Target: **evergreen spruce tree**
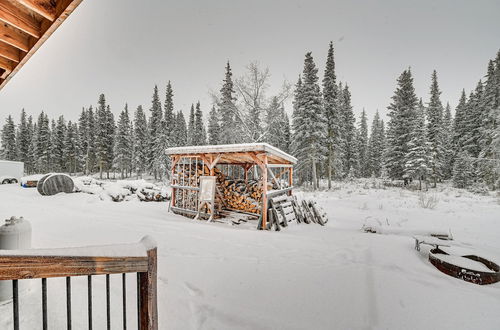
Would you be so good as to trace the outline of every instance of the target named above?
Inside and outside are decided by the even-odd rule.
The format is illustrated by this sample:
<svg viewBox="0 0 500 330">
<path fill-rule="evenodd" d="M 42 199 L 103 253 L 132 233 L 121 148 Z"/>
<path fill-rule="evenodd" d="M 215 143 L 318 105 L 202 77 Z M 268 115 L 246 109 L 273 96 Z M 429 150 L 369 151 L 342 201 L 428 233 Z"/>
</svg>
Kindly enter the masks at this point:
<svg viewBox="0 0 500 330">
<path fill-rule="evenodd" d="M 201 110 L 200 104 L 199 100 L 196 105 L 196 108 L 194 116 L 194 126 L 193 141 L 193 145 L 206 145 L 207 143 L 207 135 L 205 127 L 203 120 L 203 114 Z"/>
<path fill-rule="evenodd" d="M 368 136 L 368 126 L 366 113 L 364 108 L 361 113 L 359 131 L 358 149 L 360 169 L 360 176 L 365 178 L 370 176 L 370 163 L 369 159 Z"/>
<path fill-rule="evenodd" d="M 398 84 L 391 103 L 388 108 L 389 121 L 387 131 L 387 143 L 385 157 L 385 168 L 390 179 L 402 179 L 404 174 L 405 164 L 405 156 L 409 151 L 410 136 L 414 129 L 413 125 L 417 112 L 417 106 L 418 102 L 413 85 L 413 79 L 409 68 L 401 74 L 397 81 Z"/>
<path fill-rule="evenodd" d="M 458 104 L 455 110 L 455 116 L 453 122 L 452 146 L 453 150 L 454 158 L 463 150 L 463 141 L 464 143 L 463 137 L 465 136 L 467 123 L 466 122 L 466 116 L 467 98 L 464 90 L 463 90 Z"/>
<path fill-rule="evenodd" d="M 96 117 L 97 113 L 94 113 L 92 106 L 90 106 L 87 111 L 87 117 L 85 137 L 86 137 L 86 149 L 83 149 L 82 152 L 85 156 L 85 173 L 92 173 L 95 171 L 97 164 L 97 141 L 96 137 L 98 133 L 98 126 L 96 123 Z"/>
<path fill-rule="evenodd" d="M 444 161 L 443 134 L 443 106 L 440 99 L 441 92 L 438 84 L 436 71 L 434 70 L 432 74 L 432 80 L 430 92 L 431 97 L 427 109 L 427 116 L 428 120 L 427 129 L 427 138 L 429 145 L 430 161 L 429 165 L 431 170 L 430 176 L 434 183 L 434 187 L 436 187 L 437 183 L 443 176 Z"/>
<path fill-rule="evenodd" d="M 210 145 L 214 145 L 219 144 L 220 138 L 220 137 L 219 114 L 215 107 L 213 106 L 209 114 L 208 129 L 208 142 Z"/>
<path fill-rule="evenodd" d="M 113 166 L 114 152 L 114 141 L 116 128 L 115 123 L 114 116 L 110 109 L 110 105 L 107 105 L 106 110 L 106 125 L 107 137 L 106 141 L 107 149 L 107 158 L 108 160 L 106 170 L 107 168 L 107 177 L 109 180 L 109 173 Z"/>
<path fill-rule="evenodd" d="M 460 188 L 467 188 L 473 183 L 474 179 L 474 174 L 473 161 L 468 152 L 462 150 L 458 155 L 455 161 L 453 171 L 453 183 L 455 187 Z"/>
<path fill-rule="evenodd" d="M 25 162 L 25 170 L 27 174 L 31 174 L 35 173 L 34 148 L 34 132 L 33 119 L 31 115 L 28 117 L 27 126 L 27 131 L 28 135 L 27 139 L 28 143 L 28 147 L 27 156 Z"/>
<path fill-rule="evenodd" d="M 283 143 L 279 148 L 284 151 L 284 152 L 289 153 L 291 152 L 291 148 L 292 138 L 290 120 L 288 115 L 285 111 L 284 107 L 282 105 L 283 121 L 283 126 L 284 124 L 283 133 Z"/>
<path fill-rule="evenodd" d="M 98 107 L 96 110 L 96 154 L 97 166 L 99 167 L 100 179 L 102 179 L 104 170 L 106 169 L 110 160 L 108 157 L 108 148 L 107 144 L 108 140 L 108 130 L 107 123 L 108 119 L 106 107 L 106 103 L 104 94 L 100 94 L 98 102 Z"/>
<path fill-rule="evenodd" d="M 32 133 L 33 131 L 32 138 L 32 142 L 30 152 L 30 157 L 32 160 L 32 173 L 40 173 L 38 169 L 37 155 L 38 135 L 38 126 L 37 124 L 38 120 L 34 121 L 32 117 L 33 128 Z"/>
<path fill-rule="evenodd" d="M 420 190 L 422 190 L 422 181 L 425 181 L 427 176 L 431 173 L 431 169 L 429 168 L 430 158 L 428 153 L 428 149 L 426 133 L 424 108 L 421 101 L 412 125 L 414 127 L 410 134 L 410 139 L 408 145 L 408 151 L 404 156 L 405 165 L 404 166 L 404 177 L 411 179 L 418 179 Z"/>
<path fill-rule="evenodd" d="M 266 133 L 264 139 L 269 144 L 278 148 L 284 144 L 284 120 L 282 108 L 277 97 L 273 97 L 269 106 L 266 110 L 266 124 L 267 122 Z"/>
<path fill-rule="evenodd" d="M 55 153 L 55 138 L 54 133 L 56 130 L 56 122 L 53 118 L 50 122 L 50 138 L 49 159 L 49 163 L 48 167 L 51 172 L 55 171 L 56 166 L 55 164 L 56 160 L 54 155 Z"/>
<path fill-rule="evenodd" d="M 87 165 L 88 134 L 88 125 L 87 110 L 83 107 L 78 120 L 78 142 L 80 150 L 81 156 L 78 160 L 79 164 L 78 167 L 82 169 L 84 175 L 88 175 L 86 163 Z"/>
<path fill-rule="evenodd" d="M 478 173 L 482 181 L 488 185 L 491 189 L 495 189 L 500 176 L 500 148 L 493 143 L 495 136 L 499 134 L 500 128 L 498 119 L 500 110 L 500 80 L 500 74 L 498 74 L 499 68 L 495 67 L 495 63 L 490 61 L 488 67 L 486 79 L 484 86 L 484 91 L 480 106 L 481 110 L 481 125 L 479 131 L 479 143 L 480 151 L 478 157 Z"/>
<path fill-rule="evenodd" d="M 67 171 L 71 174 L 76 173 L 78 169 L 78 160 L 79 150 L 78 137 L 77 124 L 70 121 L 69 120 L 65 134 L 64 141 L 64 152 L 63 152 L 65 163 L 65 167 Z"/>
<path fill-rule="evenodd" d="M 358 175 L 359 171 L 359 159 L 358 146 L 357 131 L 355 125 L 355 118 L 351 102 L 351 94 L 346 83 L 342 90 L 342 96 L 341 107 L 343 123 L 343 136 L 344 134 L 343 143 L 344 143 L 343 150 L 343 154 L 344 176 L 354 177 Z M 340 84 L 339 88 L 342 87 Z"/>
<path fill-rule="evenodd" d="M 220 119 L 220 144 L 230 144 L 240 142 L 236 132 L 237 120 L 235 114 L 235 105 L 234 103 L 236 99 L 234 95 L 234 85 L 232 79 L 232 74 L 229 62 L 227 62 L 226 69 L 225 78 L 223 81 L 223 85 L 220 91 L 221 95 L 218 106 L 219 117 Z"/>
<path fill-rule="evenodd" d="M 291 145 L 292 154 L 297 158 L 299 166 L 296 166 L 295 171 L 297 175 L 298 179 L 298 184 L 301 185 L 306 181 L 311 181 L 311 172 L 301 168 L 307 163 L 305 159 L 305 154 L 300 151 L 305 147 L 301 140 L 297 138 L 298 134 L 303 134 L 301 131 L 305 125 L 304 112 L 304 108 L 305 104 L 303 94 L 302 96 L 303 85 L 301 76 L 299 76 L 298 80 L 295 86 L 293 105 L 292 122 L 292 147 Z"/>
<path fill-rule="evenodd" d="M 176 126 L 177 138 L 177 146 L 186 146 L 187 144 L 188 139 L 188 135 L 185 118 L 183 112 L 179 111 L 177 114 Z"/>
<path fill-rule="evenodd" d="M 443 176 L 445 179 L 449 179 L 452 177 L 453 161 L 454 157 L 453 146 L 453 119 L 451 113 L 451 108 L 448 102 L 445 108 L 445 112 L 443 118 L 443 130 L 442 134 L 443 140 Z"/>
<path fill-rule="evenodd" d="M 37 125 L 36 138 L 35 153 L 36 168 L 37 172 L 42 173 L 46 173 L 50 171 L 50 161 L 51 141 L 51 137 L 49 125 L 49 120 L 47 115 L 42 111 L 38 118 Z"/>
<path fill-rule="evenodd" d="M 133 167 L 136 172 L 137 176 L 142 178 L 142 175 L 145 171 L 147 167 L 148 155 L 148 145 L 149 147 L 148 132 L 147 121 L 146 116 L 141 106 L 139 105 L 136 110 L 134 116 L 133 151 L 134 156 L 133 161 Z"/>
<path fill-rule="evenodd" d="M 300 170 L 299 175 L 305 171 L 311 170 L 311 180 L 314 189 L 317 189 L 319 184 L 318 165 L 322 160 L 322 156 L 325 154 L 323 148 L 323 140 L 326 135 L 326 129 L 324 111 L 322 106 L 323 102 L 321 92 L 318 83 L 317 69 L 310 51 L 305 57 L 303 75 L 303 79 L 297 95 L 296 103 L 298 110 L 294 112 L 298 117 L 294 119 L 294 152 L 298 157 L 300 162 L 296 168 Z"/>
<path fill-rule="evenodd" d="M 1 146 L 0 153 L 1 157 L 5 160 L 9 160 L 13 161 L 17 160 L 17 152 L 16 135 L 16 131 L 14 122 L 11 115 L 8 115 L 2 129 L 1 140 Z"/>
<path fill-rule="evenodd" d="M 465 130 L 463 138 L 463 150 L 467 151 L 472 158 L 477 159 L 481 150 L 480 140 L 481 136 L 482 113 L 483 111 L 482 105 L 483 90 L 484 92 L 483 83 L 479 81 L 474 92 L 471 92 L 466 106 L 465 123 Z"/>
<path fill-rule="evenodd" d="M 370 138 L 369 137 L 368 159 L 369 167 L 368 165 L 369 174 L 377 177 L 381 176 L 382 167 L 383 163 L 384 141 L 383 123 L 377 110 L 372 122 Z"/>
<path fill-rule="evenodd" d="M 194 106 L 192 103 L 191 105 L 188 124 L 187 128 L 188 144 L 189 145 L 195 145 L 195 113 Z"/>
<path fill-rule="evenodd" d="M 58 119 L 55 127 L 52 132 L 52 149 L 53 147 L 52 156 L 52 170 L 58 172 L 63 172 L 70 169 L 67 166 L 67 158 L 65 157 L 65 153 L 66 133 L 67 129 L 65 121 L 64 116 L 61 115 Z"/>
<path fill-rule="evenodd" d="M 166 131 L 169 148 L 170 147 L 174 146 L 175 134 L 175 119 L 173 99 L 173 92 L 170 80 L 166 88 L 166 95 L 164 109 L 164 117 L 166 125 Z"/>
<path fill-rule="evenodd" d="M 342 175 L 342 146 L 344 145 L 342 131 L 342 115 L 339 108 L 339 92 L 336 80 L 333 43 L 330 41 L 323 81 L 323 88 L 324 108 L 326 120 L 326 136 L 325 143 L 327 151 L 327 166 L 328 187 L 330 190 L 331 186 L 331 182 L 333 178 L 340 178 Z"/>
<path fill-rule="evenodd" d="M 121 178 L 124 179 L 130 172 L 132 168 L 132 154 L 133 148 L 132 131 L 127 104 L 125 104 L 125 108 L 120 114 L 118 122 L 117 127 L 115 142 L 115 164 L 117 168 L 120 172 Z"/>
<path fill-rule="evenodd" d="M 153 174 L 156 180 L 159 173 L 153 166 L 158 163 L 156 158 L 159 157 L 156 153 L 160 146 L 154 145 L 159 142 L 160 134 L 164 134 L 164 130 L 162 122 L 163 114 L 159 97 L 158 90 L 157 86 L 155 84 L 152 100 L 152 104 L 150 109 L 149 128 L 149 137 L 150 141 L 148 151 L 148 168 Z"/>
<path fill-rule="evenodd" d="M 31 142 L 31 135 L 29 131 L 28 122 L 25 110 L 22 109 L 20 118 L 20 122 L 18 126 L 16 138 L 17 150 L 17 160 L 24 162 L 25 166 L 25 171 L 28 172 L 29 170 L 29 150 Z"/>
</svg>

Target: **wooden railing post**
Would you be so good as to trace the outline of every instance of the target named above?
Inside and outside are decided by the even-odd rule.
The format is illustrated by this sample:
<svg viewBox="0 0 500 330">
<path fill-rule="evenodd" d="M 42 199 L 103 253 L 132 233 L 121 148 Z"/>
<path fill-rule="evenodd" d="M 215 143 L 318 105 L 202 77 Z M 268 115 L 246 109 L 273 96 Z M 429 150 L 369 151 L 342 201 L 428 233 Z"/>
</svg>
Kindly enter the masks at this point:
<svg viewBox="0 0 500 330">
<path fill-rule="evenodd" d="M 139 313 L 140 317 L 139 322 L 139 330 L 157 330 L 158 328 L 157 294 L 157 247 L 147 250 L 148 262 L 148 271 L 139 273 L 139 284 L 140 292 L 138 293 L 139 297 Z"/>
</svg>

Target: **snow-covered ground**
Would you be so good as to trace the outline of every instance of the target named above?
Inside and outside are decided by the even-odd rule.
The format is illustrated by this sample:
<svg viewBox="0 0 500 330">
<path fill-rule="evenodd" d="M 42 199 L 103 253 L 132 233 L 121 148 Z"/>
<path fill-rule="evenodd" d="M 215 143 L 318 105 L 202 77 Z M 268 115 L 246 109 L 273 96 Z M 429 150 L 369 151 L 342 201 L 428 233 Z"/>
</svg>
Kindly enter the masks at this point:
<svg viewBox="0 0 500 330">
<path fill-rule="evenodd" d="M 500 284 L 480 286 L 454 279 L 438 271 L 427 260 L 428 248 L 423 246 L 420 252 L 415 251 L 412 235 L 436 231 L 452 232 L 456 243 L 460 247 L 500 263 L 500 204 L 497 196 L 481 196 L 449 188 L 442 188 L 435 194 L 439 201 L 435 209 L 424 209 L 419 204 L 418 193 L 398 188 L 378 189 L 364 189 L 363 184 L 345 184 L 330 192 L 297 193 L 309 198 L 315 198 L 326 210 L 330 220 L 326 226 L 295 224 L 279 232 L 262 232 L 250 227 L 195 221 L 167 212 L 167 203 L 113 202 L 100 200 L 99 196 L 80 193 L 43 197 L 34 189 L 23 189 L 16 185 L 0 185 L 0 217 L 22 216 L 31 221 L 33 229 L 33 246 L 39 248 L 68 247 L 139 241 L 145 235 L 150 235 L 158 241 L 159 269 L 158 297 L 160 329 L 493 329 L 498 329 L 500 322 Z M 23 329 L 41 329 L 40 283 L 36 280 L 19 301 Z M 52 329 L 65 328 L 64 280 L 49 279 L 49 323 Z M 86 278 L 73 279 L 73 320 L 75 329 L 86 328 Z M 103 329 L 105 316 L 104 278 L 95 278 L 94 301 L 95 329 Z M 121 324 L 120 276 L 112 276 L 112 299 L 113 329 Z M 135 328 L 135 285 L 133 276 L 128 276 L 130 327 Z M 12 304 L 3 304 L 0 308 L 0 329 L 10 329 Z M 382 234 L 363 233 L 360 229 L 366 223 L 377 225 Z"/>
</svg>

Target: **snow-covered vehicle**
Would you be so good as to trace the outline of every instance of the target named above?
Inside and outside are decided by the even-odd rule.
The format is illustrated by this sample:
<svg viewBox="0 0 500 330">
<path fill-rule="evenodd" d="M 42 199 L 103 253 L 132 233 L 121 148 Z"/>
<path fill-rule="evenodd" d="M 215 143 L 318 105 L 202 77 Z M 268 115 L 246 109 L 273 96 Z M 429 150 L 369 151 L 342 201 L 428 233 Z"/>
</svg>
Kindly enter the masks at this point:
<svg viewBox="0 0 500 330">
<path fill-rule="evenodd" d="M 19 183 L 21 178 L 24 174 L 24 163 L 22 162 L 12 161 L 0 160 L 0 184 L 15 184 Z"/>
</svg>

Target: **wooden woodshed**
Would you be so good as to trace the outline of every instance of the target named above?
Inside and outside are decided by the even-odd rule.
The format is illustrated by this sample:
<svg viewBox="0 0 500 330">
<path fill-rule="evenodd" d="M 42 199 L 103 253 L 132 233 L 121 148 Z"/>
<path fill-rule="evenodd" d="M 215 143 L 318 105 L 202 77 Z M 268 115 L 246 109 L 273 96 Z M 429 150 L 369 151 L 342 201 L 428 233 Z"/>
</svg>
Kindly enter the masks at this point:
<svg viewBox="0 0 500 330">
<path fill-rule="evenodd" d="M 213 145 L 178 147 L 166 149 L 166 153 L 170 158 L 170 182 L 172 189 L 170 211 L 188 216 L 195 216 L 198 212 L 198 194 L 200 190 L 200 176 L 216 176 L 216 215 L 223 210 L 254 214 L 260 217 L 261 229 L 266 228 L 268 203 L 268 198 L 284 194 L 291 195 L 293 187 L 293 165 L 297 162 L 296 158 L 275 147 L 265 143 L 253 143 L 249 144 Z"/>
</svg>

